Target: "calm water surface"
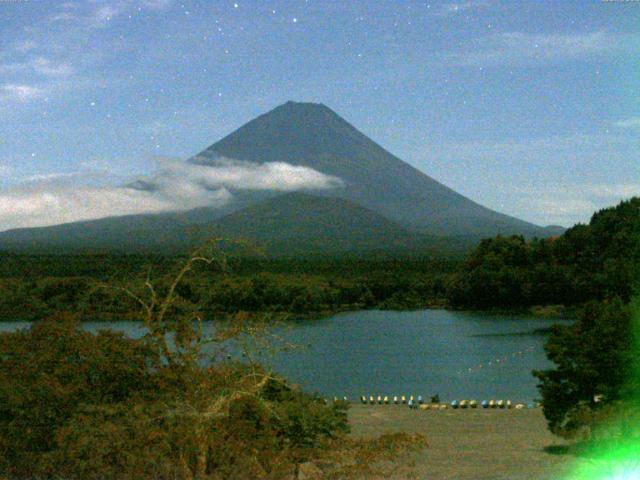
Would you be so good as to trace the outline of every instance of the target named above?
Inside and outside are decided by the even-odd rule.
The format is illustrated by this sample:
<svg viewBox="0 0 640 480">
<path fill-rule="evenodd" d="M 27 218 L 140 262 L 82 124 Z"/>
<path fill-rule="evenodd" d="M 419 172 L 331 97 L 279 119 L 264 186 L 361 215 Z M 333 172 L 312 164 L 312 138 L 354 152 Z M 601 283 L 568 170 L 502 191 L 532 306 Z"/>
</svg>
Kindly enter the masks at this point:
<svg viewBox="0 0 640 480">
<path fill-rule="evenodd" d="M 281 332 L 286 339 L 305 348 L 276 355 L 271 361 L 274 369 L 309 391 L 315 391 L 327 396 L 347 396 L 353 399 L 363 395 L 419 395 L 428 396 L 438 393 L 442 400 L 470 398 L 482 399 L 501 398 L 517 401 L 530 401 L 538 397 L 535 378 L 531 377 L 531 370 L 550 367 L 542 348 L 546 337 L 538 331 L 558 322 L 554 320 L 517 316 L 503 316 L 441 310 L 407 311 L 364 311 L 345 313 L 323 319 L 297 323 Z M 139 337 L 145 332 L 138 323 L 126 322 L 91 322 L 83 325 L 91 331 L 108 328 L 125 331 L 130 336 Z M 0 331 L 29 327 L 27 322 L 0 323 Z"/>
</svg>

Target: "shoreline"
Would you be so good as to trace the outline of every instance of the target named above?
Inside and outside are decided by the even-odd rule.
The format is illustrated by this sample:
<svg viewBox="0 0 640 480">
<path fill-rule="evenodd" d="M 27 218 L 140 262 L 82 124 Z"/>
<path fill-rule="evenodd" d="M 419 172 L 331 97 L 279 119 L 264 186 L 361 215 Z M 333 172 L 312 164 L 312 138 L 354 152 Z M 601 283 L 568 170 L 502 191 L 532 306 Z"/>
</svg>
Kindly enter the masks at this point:
<svg viewBox="0 0 640 480">
<path fill-rule="evenodd" d="M 356 305 L 335 309 L 304 313 L 283 312 L 275 311 L 248 312 L 242 311 L 232 313 L 228 312 L 209 312 L 213 318 L 203 321 L 226 321 L 233 320 L 234 315 L 241 313 L 257 316 L 263 315 L 267 316 L 286 317 L 280 322 L 291 323 L 320 320 L 343 313 L 349 313 L 374 311 L 409 312 L 428 310 L 441 310 L 495 316 L 509 316 L 513 315 L 544 319 L 571 320 L 575 319 L 575 308 L 561 305 L 534 306 L 522 308 L 504 309 L 490 309 L 482 310 L 462 308 L 457 308 L 444 304 L 430 303 L 402 308 L 395 308 L 383 305 L 370 307 L 365 307 Z M 92 322 L 140 322 L 140 318 L 135 318 L 138 314 L 113 315 L 109 314 L 88 319 L 80 319 L 81 323 Z M 13 317 L 0 317 L 0 323 L 36 322 L 42 319 L 26 318 L 20 319 Z"/>
</svg>

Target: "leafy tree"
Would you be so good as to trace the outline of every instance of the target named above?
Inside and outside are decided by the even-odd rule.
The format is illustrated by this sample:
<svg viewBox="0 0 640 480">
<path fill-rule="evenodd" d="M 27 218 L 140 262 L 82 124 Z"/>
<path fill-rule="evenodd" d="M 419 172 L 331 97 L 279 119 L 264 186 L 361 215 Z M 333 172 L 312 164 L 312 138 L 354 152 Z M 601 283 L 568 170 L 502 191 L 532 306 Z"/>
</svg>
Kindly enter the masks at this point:
<svg viewBox="0 0 640 480">
<path fill-rule="evenodd" d="M 182 284 L 192 273 L 207 269 L 225 270 L 226 262 L 212 242 L 184 261 L 174 274 L 153 282 L 148 276 L 139 287 L 114 285 L 119 292 L 139 305 L 141 319 L 148 332 L 142 339 L 129 339 L 120 334 L 101 332 L 95 335 L 81 330 L 75 319 L 66 316 L 35 323 L 31 329 L 0 335 L 0 474 L 16 479 L 49 478 L 103 480 L 127 478 L 158 479 L 280 478 L 299 475 L 304 465 L 313 463 L 320 474 L 329 478 L 361 477 L 374 469 L 376 462 L 388 465 L 391 458 L 424 444 L 422 437 L 398 435 L 374 441 L 349 440 L 345 403 L 329 404 L 295 389 L 256 362 L 252 351 L 245 347 L 245 363 L 215 362 L 216 355 L 205 360 L 203 349 L 205 343 L 222 347 L 225 340 L 235 337 L 240 345 L 263 344 L 261 335 L 268 333 L 264 324 L 241 315 L 229 324 L 218 324 L 214 337 L 205 338 L 200 327 L 202 309 L 181 296 Z"/>
<path fill-rule="evenodd" d="M 9 473 L 19 478 L 29 478 L 46 466 L 50 452 L 55 449 L 55 432 L 69 420 L 82 404 L 97 404 L 110 405 L 127 400 L 135 396 L 145 396 L 154 390 L 154 382 L 146 364 L 154 355 L 141 343 L 124 337 L 121 333 L 102 331 L 95 335 L 82 331 L 73 317 L 63 315 L 36 324 L 30 329 L 0 335 L 0 465 Z"/>
<path fill-rule="evenodd" d="M 447 295 L 452 305 L 482 309 L 530 307 L 534 305 L 561 304 L 576 306 L 591 300 L 609 300 L 618 297 L 627 302 L 631 299 L 634 277 L 640 268 L 640 198 L 635 197 L 611 208 L 601 210 L 593 215 L 589 225 L 575 225 L 558 238 L 525 240 L 522 236 L 501 237 L 483 240 L 468 257 L 457 272 L 447 280 Z"/>
<path fill-rule="evenodd" d="M 556 364 L 554 369 L 533 372 L 540 381 L 539 390 L 542 396 L 544 413 L 551 431 L 562 436 L 573 436 L 585 428 L 590 431 L 596 417 L 592 414 L 605 406 L 630 398 L 627 381 L 631 376 L 635 358 L 631 340 L 633 336 L 631 307 L 616 299 L 608 303 L 590 302 L 582 310 L 577 321 L 571 326 L 555 326 L 545 346 L 548 358 Z"/>
</svg>

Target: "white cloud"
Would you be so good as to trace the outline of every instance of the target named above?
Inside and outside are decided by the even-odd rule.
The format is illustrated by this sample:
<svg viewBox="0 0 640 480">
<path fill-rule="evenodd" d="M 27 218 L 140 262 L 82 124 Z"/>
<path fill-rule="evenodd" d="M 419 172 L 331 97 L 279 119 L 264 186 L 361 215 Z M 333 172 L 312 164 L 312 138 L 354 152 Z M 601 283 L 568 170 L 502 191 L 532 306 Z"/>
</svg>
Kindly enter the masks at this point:
<svg viewBox="0 0 640 480">
<path fill-rule="evenodd" d="M 543 63 L 552 63 L 569 60 L 596 58 L 617 54 L 631 54 L 640 52 L 640 34 L 621 34 L 598 31 L 597 32 L 573 34 L 555 33 L 534 34 L 519 32 L 510 32 L 497 34 L 477 40 L 460 51 L 454 52 L 447 52 L 440 58 L 444 64 L 454 66 L 533 65 Z"/>
<path fill-rule="evenodd" d="M 31 66 L 36 73 L 46 76 L 61 77 L 71 76 L 74 72 L 74 68 L 67 62 L 54 62 L 44 57 L 40 56 L 31 61 Z"/>
<path fill-rule="evenodd" d="M 605 207 L 609 207 L 634 196 L 640 196 L 640 183 L 615 183 L 609 184 L 603 183 L 601 184 L 583 184 L 543 185 L 535 187 L 519 188 L 515 186 L 512 198 L 516 207 L 526 208 L 532 211 L 536 211 L 546 219 L 546 224 L 550 223 L 570 226 L 578 222 L 586 222 L 594 212 Z"/>
<path fill-rule="evenodd" d="M 0 230 L 24 227 L 42 226 L 121 215 L 175 211 L 207 206 L 220 207 L 232 199 L 230 189 L 292 191 L 306 189 L 324 189 L 338 187 L 343 183 L 335 177 L 328 176 L 309 168 L 279 162 L 260 164 L 219 158 L 213 165 L 208 166 L 169 160 L 161 161 L 159 170 L 152 176 L 139 178 L 125 186 L 102 186 L 88 185 L 95 179 L 91 173 L 77 172 L 32 176 L 21 184 L 0 192 Z"/>
<path fill-rule="evenodd" d="M 507 139 L 502 141 L 482 140 L 459 143 L 419 145 L 406 158 L 415 158 L 414 165 L 456 191 L 487 207 L 540 225 L 559 224 L 566 226 L 588 221 L 594 210 L 612 205 L 623 199 L 640 193 L 637 187 L 640 177 L 640 156 L 635 135 L 592 132 L 588 134 L 574 134 L 527 138 Z"/>
<path fill-rule="evenodd" d="M 477 0 L 473 1 L 455 2 L 443 4 L 439 6 L 436 11 L 436 16 L 446 16 L 453 15 L 490 6 L 491 2 L 488 0 Z"/>
<path fill-rule="evenodd" d="M 176 209 L 174 200 L 154 193 L 127 188 L 93 188 L 89 187 L 73 188 L 54 187 L 55 181 L 40 181 L 41 191 L 21 191 L 16 189 L 0 195 L 0 228 L 4 229 L 50 225 L 119 215 L 160 212 Z M 225 203 L 228 193 L 223 190 L 209 193 L 207 204 Z"/>
<path fill-rule="evenodd" d="M 35 49 L 38 47 L 38 43 L 33 40 L 28 39 L 15 43 L 14 47 L 18 52 L 25 53 Z"/>
<path fill-rule="evenodd" d="M 89 26 L 101 28 L 107 25 L 112 19 L 124 11 L 123 6 L 114 4 L 112 5 L 105 5 L 98 8 L 90 14 L 87 18 L 89 22 Z"/>
<path fill-rule="evenodd" d="M 45 93 L 44 89 L 36 86 L 21 84 L 5 84 L 0 86 L 0 104 L 6 102 L 26 102 L 43 97 Z"/>
<path fill-rule="evenodd" d="M 153 10 L 165 10 L 170 8 L 175 2 L 175 0 L 143 0 L 142 3 L 144 6 L 149 8 Z"/>
<path fill-rule="evenodd" d="M 640 129 L 640 117 L 631 117 L 614 123 L 615 126 L 619 128 L 628 129 Z"/>
<path fill-rule="evenodd" d="M 130 0 L 114 0 L 110 1 L 94 2 L 87 8 L 81 9 L 77 4 L 67 3 L 61 5 L 59 10 L 49 17 L 50 22 L 54 22 L 74 23 L 78 26 L 89 29 L 101 29 L 107 27 L 111 21 L 124 14 L 143 9 L 147 9 L 158 12 L 167 10 L 175 3 L 174 0 L 144 0 L 140 1 Z"/>
<path fill-rule="evenodd" d="M 168 124 L 160 120 L 154 120 L 146 125 L 142 126 L 142 130 L 146 133 L 155 137 L 156 137 L 170 130 L 170 128 Z"/>
<path fill-rule="evenodd" d="M 0 103 L 17 100 L 23 102 L 40 97 L 45 89 L 49 98 L 56 99 L 62 92 L 77 91 L 77 87 L 88 88 L 94 87 L 105 80 L 94 75 L 106 58 L 113 58 L 126 41 L 115 42 L 108 51 L 97 47 L 94 38 L 97 30 L 107 28 L 115 20 L 127 15 L 137 15 L 141 12 L 163 13 L 174 5 L 174 0 L 97 0 L 89 2 L 58 2 L 51 12 L 33 20 L 0 56 L 0 75 L 5 84 L 0 91 Z M 37 79 L 38 86 L 34 86 L 34 75 Z"/>
<path fill-rule="evenodd" d="M 50 22 L 68 22 L 73 21 L 80 20 L 80 17 L 75 14 L 71 12 L 65 11 L 61 11 L 50 16 L 49 19 Z"/>
<path fill-rule="evenodd" d="M 26 76 L 31 77 L 35 74 L 45 77 L 67 77 L 74 74 L 75 70 L 69 62 L 63 61 L 54 61 L 43 56 L 38 56 L 27 61 L 0 64 L 0 71 L 10 75 L 24 74 Z"/>
<path fill-rule="evenodd" d="M 628 183 L 626 184 L 595 184 L 585 185 L 580 188 L 580 192 L 595 198 L 610 200 L 629 198 L 635 196 L 640 196 L 640 183 Z"/>
<path fill-rule="evenodd" d="M 299 166 L 281 162 L 272 162 L 260 164 L 219 157 L 213 161 L 209 161 L 206 165 L 195 163 L 190 163 L 186 173 L 195 181 L 203 182 L 208 188 L 225 187 L 237 189 L 292 191 L 302 189 L 323 189 L 339 187 L 343 184 L 337 177 L 329 176 L 308 167 Z M 185 169 L 183 165 L 174 163 L 168 165 L 162 173 L 184 175 Z M 195 161 L 199 161 L 196 156 Z"/>
<path fill-rule="evenodd" d="M 114 19 L 127 14 L 137 14 L 141 11 L 163 12 L 173 5 L 174 0 L 101 0 L 88 2 L 61 2 L 55 5 L 52 12 L 33 22 L 0 56 L 0 74 L 5 85 L 0 85 L 0 104 L 11 102 L 25 102 L 45 96 L 54 99 L 63 92 L 75 91 L 79 88 L 94 87 L 104 80 L 93 75 L 105 57 L 114 54 L 113 50 L 117 50 L 117 46 L 110 52 L 98 50 L 93 46 L 92 38 L 95 34 L 95 30 L 108 27 Z"/>
</svg>

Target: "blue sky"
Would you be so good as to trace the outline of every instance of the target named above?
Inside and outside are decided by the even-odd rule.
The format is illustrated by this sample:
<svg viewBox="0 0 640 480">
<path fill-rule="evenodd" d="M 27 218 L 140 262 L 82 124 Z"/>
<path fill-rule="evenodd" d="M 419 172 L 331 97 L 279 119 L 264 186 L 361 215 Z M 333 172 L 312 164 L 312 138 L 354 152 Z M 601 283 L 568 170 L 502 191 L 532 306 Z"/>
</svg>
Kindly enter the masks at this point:
<svg viewBox="0 0 640 480">
<path fill-rule="evenodd" d="M 70 189 L 91 195 L 110 185 L 122 185 L 138 175 L 151 175 L 165 162 L 186 159 L 254 117 L 289 100 L 323 102 L 391 152 L 436 179 L 484 205 L 539 224 L 570 224 L 587 221 L 594 210 L 640 193 L 640 2 L 610 1 L 496 1 L 420 2 L 398 1 L 184 1 L 160 0 L 50 1 L 0 0 L 0 228 L 48 223 L 51 205 L 73 211 L 73 204 L 65 205 Z M 111 211 L 103 205 L 94 215 Z M 103 203 L 121 205 L 107 198 Z"/>
</svg>

